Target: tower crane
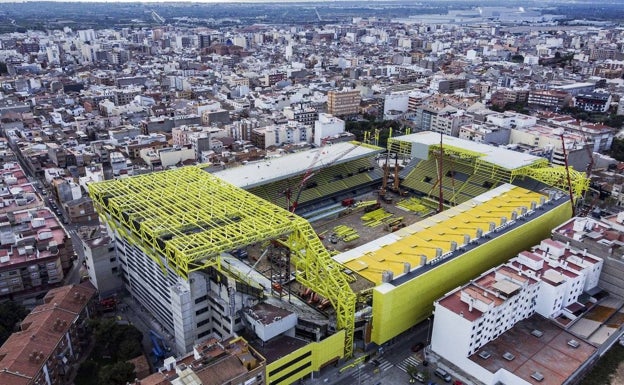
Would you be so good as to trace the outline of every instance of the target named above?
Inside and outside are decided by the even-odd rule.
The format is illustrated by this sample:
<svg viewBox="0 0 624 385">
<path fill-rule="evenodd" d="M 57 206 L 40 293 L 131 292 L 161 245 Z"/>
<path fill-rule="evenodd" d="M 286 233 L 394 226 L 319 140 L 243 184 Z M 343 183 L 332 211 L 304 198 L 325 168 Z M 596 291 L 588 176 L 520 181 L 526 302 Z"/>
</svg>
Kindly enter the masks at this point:
<svg viewBox="0 0 624 385">
<path fill-rule="evenodd" d="M 338 154 L 336 157 L 320 168 L 316 170 L 313 170 L 314 166 L 320 159 L 321 150 L 316 155 L 313 161 L 305 172 L 303 177 L 301 181 L 297 187 L 297 192 L 294 200 L 289 208 L 293 214 L 297 208 L 300 196 L 308 181 L 311 178 L 322 169 L 332 166 L 336 162 L 341 159 L 356 148 L 357 148 L 357 145 L 353 145 L 344 151 Z"/>
<path fill-rule="evenodd" d="M 307 180 L 313 176 L 312 171 L 314 167 L 319 160 L 320 156 L 323 152 L 323 147 L 326 141 L 323 141 L 320 148 L 316 153 L 312 161 L 304 173 L 302 180 L 299 185 L 301 187 L 298 192 L 295 201 L 297 203 L 300 193 L 301 193 L 301 189 Z M 294 212 L 293 205 L 294 205 L 296 209 L 296 203 L 291 205 L 291 196 L 292 192 L 289 186 L 284 192 L 285 197 L 286 195 L 288 209 L 292 212 Z"/>
</svg>

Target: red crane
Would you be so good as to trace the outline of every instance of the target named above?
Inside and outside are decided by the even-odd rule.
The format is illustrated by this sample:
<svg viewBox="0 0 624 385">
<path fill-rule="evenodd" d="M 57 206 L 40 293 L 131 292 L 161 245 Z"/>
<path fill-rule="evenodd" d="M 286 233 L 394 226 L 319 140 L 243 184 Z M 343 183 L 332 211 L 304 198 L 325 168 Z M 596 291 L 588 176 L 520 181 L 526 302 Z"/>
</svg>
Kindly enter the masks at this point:
<svg viewBox="0 0 624 385">
<path fill-rule="evenodd" d="M 333 159 L 329 162 L 316 170 L 312 170 L 316 164 L 320 160 L 320 156 L 323 151 L 321 151 L 322 147 L 318 151 L 309 167 L 306 170 L 301 181 L 297 187 L 297 193 L 295 198 L 289 208 L 290 212 L 294 213 L 297 208 L 299 199 L 301 195 L 302 191 L 305 187 L 309 179 L 311 178 L 322 169 L 329 167 L 352 151 L 358 146 L 354 145 L 348 148 L 344 151 L 340 153 Z M 288 194 L 291 194 L 288 188 Z M 288 195 L 287 194 L 288 199 L 291 197 Z"/>
<path fill-rule="evenodd" d="M 305 172 L 302 180 L 298 186 L 299 192 L 298 190 L 297 196 L 295 200 L 295 203 L 291 205 L 291 194 L 292 192 L 290 186 L 283 192 L 286 197 L 287 201 L 287 207 L 289 211 L 294 212 L 293 205 L 296 209 L 297 202 L 299 198 L 302 188 L 306 181 L 313 175 L 312 172 L 313 168 L 319 160 L 320 156 L 323 152 L 323 148 L 325 141 L 321 142 L 321 148 L 317 151 L 312 161 L 308 167 Z"/>
</svg>

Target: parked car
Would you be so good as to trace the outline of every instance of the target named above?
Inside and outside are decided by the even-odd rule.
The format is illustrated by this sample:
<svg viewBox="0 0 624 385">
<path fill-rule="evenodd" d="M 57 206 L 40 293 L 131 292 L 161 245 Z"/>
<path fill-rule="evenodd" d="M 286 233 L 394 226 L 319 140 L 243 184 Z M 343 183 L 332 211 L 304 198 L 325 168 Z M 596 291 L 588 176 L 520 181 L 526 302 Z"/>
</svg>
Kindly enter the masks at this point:
<svg viewBox="0 0 624 385">
<path fill-rule="evenodd" d="M 437 368 L 434 373 L 437 376 L 442 379 L 446 382 L 449 383 L 451 382 L 452 378 L 449 373 L 445 370 L 441 368 Z"/>
</svg>

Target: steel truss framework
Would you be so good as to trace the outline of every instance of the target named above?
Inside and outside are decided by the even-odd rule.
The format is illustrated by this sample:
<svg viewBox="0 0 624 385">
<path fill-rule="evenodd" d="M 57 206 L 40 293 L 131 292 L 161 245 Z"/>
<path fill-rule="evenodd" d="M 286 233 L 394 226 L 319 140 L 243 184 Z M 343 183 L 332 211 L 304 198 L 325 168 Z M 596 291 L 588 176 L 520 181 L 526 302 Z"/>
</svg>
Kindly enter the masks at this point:
<svg viewBox="0 0 624 385">
<path fill-rule="evenodd" d="M 530 165 L 524 167 L 513 169 L 506 169 L 489 162 L 479 159 L 484 155 L 474 151 L 453 146 L 443 146 L 444 155 L 452 158 L 457 162 L 473 166 L 476 174 L 481 174 L 499 182 L 511 183 L 517 178 L 529 177 L 553 187 L 566 191 L 568 190 L 567 172 L 565 166 L 559 166 L 551 167 L 546 159 L 540 159 Z M 570 167 L 569 169 L 570 177 L 570 183 L 574 194 L 578 199 L 589 187 L 589 180 L 584 173 L 577 171 Z M 393 138 L 388 139 L 388 150 L 403 155 L 411 157 L 411 143 Z M 429 146 L 429 156 L 439 156 L 440 146 L 437 144 Z"/>
<path fill-rule="evenodd" d="M 292 213 L 228 183 L 202 170 L 200 166 L 191 166 L 173 170 L 153 173 L 124 179 L 89 184 L 89 193 L 100 216 L 123 236 L 129 239 L 162 267 L 163 273 L 170 269 L 184 279 L 188 279 L 188 273 L 214 266 L 221 271 L 219 254 L 269 239 L 288 237 L 284 242 L 291 250 L 298 270 L 305 274 L 297 274 L 296 279 L 330 301 L 336 311 L 337 328 L 345 330 L 345 356 L 351 356 L 353 352 L 354 319 L 356 298 L 341 267 L 333 260 L 308 222 Z"/>
</svg>

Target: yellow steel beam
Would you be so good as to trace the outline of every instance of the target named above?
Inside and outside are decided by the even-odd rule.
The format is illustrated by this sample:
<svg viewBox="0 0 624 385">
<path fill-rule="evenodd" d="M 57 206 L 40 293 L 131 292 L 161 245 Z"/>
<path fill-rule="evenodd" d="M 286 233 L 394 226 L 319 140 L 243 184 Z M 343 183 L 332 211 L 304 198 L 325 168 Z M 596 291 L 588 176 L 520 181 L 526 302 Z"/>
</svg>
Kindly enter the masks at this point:
<svg viewBox="0 0 624 385">
<path fill-rule="evenodd" d="M 125 179 L 100 182 L 89 185 L 89 193 L 100 216 L 123 236 L 128 238 L 161 266 L 166 274 L 165 264 L 186 280 L 190 272 L 213 266 L 220 268 L 220 253 L 258 242 L 288 235 L 287 245 L 291 248 L 297 269 L 304 274 L 297 274 L 296 279 L 330 301 L 337 313 L 337 328 L 345 330 L 345 354 L 348 358 L 353 353 L 354 323 L 356 296 L 350 288 L 348 277 L 331 257 L 308 222 L 292 213 L 228 183 L 204 171 L 199 167 L 185 167 L 178 169 L 148 174 Z"/>
<path fill-rule="evenodd" d="M 444 144 L 442 146 L 444 154 L 448 156 L 453 156 L 462 159 L 476 159 L 482 157 L 484 154 L 474 151 L 469 150 L 462 148 Z M 440 150 L 440 144 L 434 144 L 429 147 L 430 158 L 432 156 L 439 156 Z"/>
<path fill-rule="evenodd" d="M 565 166 L 558 166 L 556 167 L 546 167 L 522 169 L 518 176 L 527 176 L 542 182 L 546 184 L 560 189 L 564 191 L 568 191 L 568 185 L 567 172 Z M 569 167 L 570 183 L 574 194 L 578 199 L 589 187 L 589 179 L 584 172 L 575 171 L 572 167 Z"/>
</svg>

